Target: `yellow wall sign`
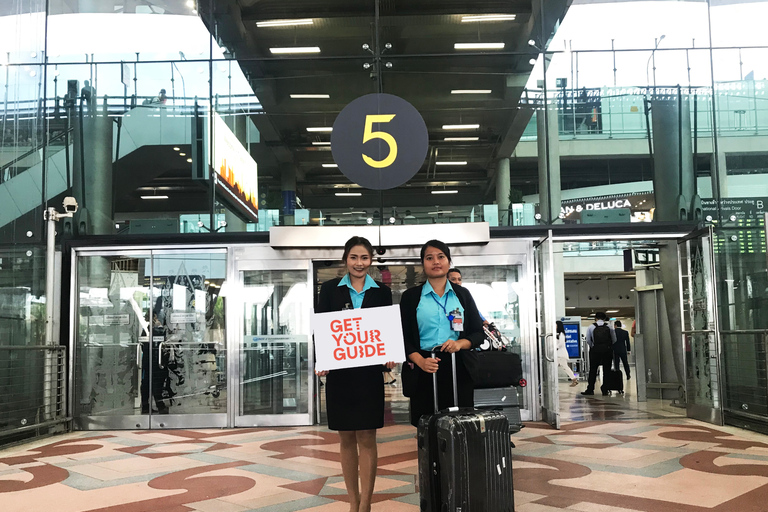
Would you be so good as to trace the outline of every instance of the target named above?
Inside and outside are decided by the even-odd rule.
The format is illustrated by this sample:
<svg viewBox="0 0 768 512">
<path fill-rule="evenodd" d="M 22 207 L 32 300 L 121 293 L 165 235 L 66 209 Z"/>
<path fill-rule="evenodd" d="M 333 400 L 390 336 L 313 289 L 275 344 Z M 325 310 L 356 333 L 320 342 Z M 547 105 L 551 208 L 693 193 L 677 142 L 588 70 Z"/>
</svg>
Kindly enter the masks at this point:
<svg viewBox="0 0 768 512">
<path fill-rule="evenodd" d="M 353 182 L 365 188 L 381 190 L 394 188 L 407 182 L 417 173 L 425 161 L 429 142 L 428 131 L 421 115 L 411 104 L 399 97 L 387 94 L 370 94 L 356 99 L 345 107 L 334 122 L 331 140 L 332 153 L 339 170 Z"/>
</svg>

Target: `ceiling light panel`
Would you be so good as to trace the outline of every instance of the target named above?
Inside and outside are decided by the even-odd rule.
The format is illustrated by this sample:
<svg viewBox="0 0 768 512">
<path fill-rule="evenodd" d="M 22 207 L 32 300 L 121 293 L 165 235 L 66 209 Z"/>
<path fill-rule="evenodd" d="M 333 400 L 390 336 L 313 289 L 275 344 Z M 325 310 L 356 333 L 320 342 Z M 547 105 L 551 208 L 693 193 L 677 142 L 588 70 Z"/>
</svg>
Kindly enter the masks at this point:
<svg viewBox="0 0 768 512">
<path fill-rule="evenodd" d="M 438 161 L 434 163 L 439 166 L 463 166 L 467 165 L 468 161 Z"/>
<path fill-rule="evenodd" d="M 160 200 L 167 199 L 170 197 L 166 195 L 143 195 L 142 194 L 141 199 L 146 200 Z"/>
<path fill-rule="evenodd" d="M 323 163 L 322 166 L 324 168 L 337 168 L 338 166 L 337 164 L 333 163 Z"/>
<path fill-rule="evenodd" d="M 454 43 L 454 49 L 459 50 L 497 50 L 504 49 L 506 43 L 500 42 L 494 43 Z"/>
<path fill-rule="evenodd" d="M 256 24 L 258 28 L 275 27 L 296 26 L 305 25 L 313 25 L 313 19 L 296 19 L 292 20 L 286 19 L 281 20 L 275 20 L 261 21 Z"/>
<path fill-rule="evenodd" d="M 336 191 L 335 196 L 340 197 L 358 197 L 362 195 L 362 193 L 356 192 L 337 192 Z"/>
<path fill-rule="evenodd" d="M 515 14 L 487 14 L 485 15 L 468 15 L 462 16 L 461 20 L 463 23 L 470 22 L 483 22 L 506 21 L 513 21 L 517 18 Z"/>
<path fill-rule="evenodd" d="M 444 125 L 442 127 L 443 130 L 474 130 L 479 129 L 480 125 L 478 124 L 450 124 Z"/>
<path fill-rule="evenodd" d="M 332 132 L 333 127 L 308 127 L 306 132 L 315 132 L 328 133 Z"/>
<path fill-rule="evenodd" d="M 458 190 L 434 190 L 430 192 L 433 194 L 457 194 L 458 192 Z"/>
<path fill-rule="evenodd" d="M 270 52 L 275 55 L 290 54 L 315 54 L 321 52 L 320 48 L 316 46 L 312 47 L 282 47 L 270 48 Z"/>
<path fill-rule="evenodd" d="M 329 99 L 331 95 L 327 94 L 290 94 L 290 98 L 295 99 Z"/>
<path fill-rule="evenodd" d="M 446 137 L 443 141 L 449 142 L 454 141 L 459 142 L 463 142 L 478 141 L 480 137 Z"/>
<path fill-rule="evenodd" d="M 451 90 L 451 94 L 491 94 L 493 90 L 479 89 L 475 90 L 467 89 L 458 89 L 454 90 Z"/>
<path fill-rule="evenodd" d="M 331 144 L 330 142 L 314 141 L 313 140 L 312 145 L 317 146 L 330 146 Z"/>
</svg>

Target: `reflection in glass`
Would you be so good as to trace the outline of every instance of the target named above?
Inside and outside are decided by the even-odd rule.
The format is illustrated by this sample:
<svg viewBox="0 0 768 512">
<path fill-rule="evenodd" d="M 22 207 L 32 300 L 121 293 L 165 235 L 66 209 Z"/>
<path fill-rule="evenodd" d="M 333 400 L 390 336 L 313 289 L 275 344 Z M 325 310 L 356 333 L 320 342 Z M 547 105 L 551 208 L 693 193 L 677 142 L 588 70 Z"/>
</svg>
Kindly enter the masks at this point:
<svg viewBox="0 0 768 512">
<path fill-rule="evenodd" d="M 248 271 L 243 273 L 245 308 L 241 368 L 241 387 L 239 411 L 241 415 L 272 415 L 308 413 L 308 383 L 306 376 L 310 370 L 308 364 L 309 317 L 311 304 L 306 271 L 279 271 Z"/>
<path fill-rule="evenodd" d="M 220 293 L 226 273 L 226 253 L 192 254 L 187 255 L 82 257 L 78 260 L 78 287 L 79 293 L 77 339 L 75 350 L 75 416 L 120 416 L 142 414 L 193 414 L 226 412 L 226 362 L 224 300 Z"/>
</svg>

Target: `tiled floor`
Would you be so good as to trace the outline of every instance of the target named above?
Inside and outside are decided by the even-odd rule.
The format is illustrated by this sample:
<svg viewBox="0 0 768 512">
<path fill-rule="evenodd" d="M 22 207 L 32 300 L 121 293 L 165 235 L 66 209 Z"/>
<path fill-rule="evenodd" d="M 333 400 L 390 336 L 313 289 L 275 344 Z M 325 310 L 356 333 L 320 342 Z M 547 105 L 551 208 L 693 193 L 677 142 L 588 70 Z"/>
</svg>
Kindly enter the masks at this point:
<svg viewBox="0 0 768 512">
<path fill-rule="evenodd" d="M 338 456 L 338 436 L 321 427 L 200 430 L 77 432 L 0 452 L 0 512 L 56 511 L 144 512 L 282 512 L 297 511 L 348 512 Z M 571 511 L 592 512 L 620 511 L 733 512 L 768 510 L 768 437 L 730 428 L 712 426 L 683 418 L 680 411 L 661 402 L 638 404 L 629 392 L 623 396 L 588 398 L 577 394 L 584 387 L 570 388 L 564 383 L 561 388 L 563 428 L 558 432 L 541 423 L 532 423 L 514 436 L 515 498 L 517 512 Z M 373 511 L 418 511 L 418 497 L 413 486 L 417 469 L 415 431 L 410 425 L 391 424 L 379 431 L 379 470 Z"/>
</svg>

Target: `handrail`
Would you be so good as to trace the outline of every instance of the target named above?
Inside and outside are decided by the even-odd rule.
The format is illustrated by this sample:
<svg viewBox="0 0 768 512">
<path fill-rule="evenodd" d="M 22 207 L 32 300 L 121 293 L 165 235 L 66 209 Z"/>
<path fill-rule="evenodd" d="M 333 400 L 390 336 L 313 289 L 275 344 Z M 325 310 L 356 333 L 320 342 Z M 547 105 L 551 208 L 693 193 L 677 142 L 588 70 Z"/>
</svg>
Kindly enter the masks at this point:
<svg viewBox="0 0 768 512">
<path fill-rule="evenodd" d="M 0 350 L 5 350 L 12 351 L 16 350 L 23 351 L 42 350 L 65 351 L 67 346 L 61 345 L 40 345 L 28 346 L 0 345 Z"/>
<path fill-rule="evenodd" d="M 743 330 L 721 330 L 720 333 L 723 334 L 761 334 L 765 335 L 768 334 L 768 329 L 747 329 Z"/>
<path fill-rule="evenodd" d="M 73 127 L 68 130 L 64 131 L 50 139 L 46 142 L 41 143 L 37 146 L 29 150 L 24 154 L 9 162 L 0 167 L 0 173 L 13 166 L 20 161 L 31 156 L 45 147 L 50 146 L 52 142 L 56 141 L 73 131 Z"/>
</svg>

